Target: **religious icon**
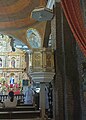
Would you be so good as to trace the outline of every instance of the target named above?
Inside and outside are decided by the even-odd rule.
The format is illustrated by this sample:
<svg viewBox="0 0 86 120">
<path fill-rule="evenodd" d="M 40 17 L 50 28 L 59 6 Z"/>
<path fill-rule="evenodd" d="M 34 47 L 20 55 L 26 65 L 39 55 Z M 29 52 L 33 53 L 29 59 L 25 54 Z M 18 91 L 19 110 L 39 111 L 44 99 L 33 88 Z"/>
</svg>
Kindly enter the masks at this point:
<svg viewBox="0 0 86 120">
<path fill-rule="evenodd" d="M 32 48 L 40 48 L 41 46 L 41 38 L 38 32 L 34 29 L 29 29 L 27 32 L 27 40 Z"/>
<path fill-rule="evenodd" d="M 12 76 L 10 79 L 10 84 L 12 84 L 13 86 L 14 82 L 14 78 Z"/>
<path fill-rule="evenodd" d="M 13 57 L 11 63 L 12 68 L 15 68 L 15 59 Z"/>
</svg>

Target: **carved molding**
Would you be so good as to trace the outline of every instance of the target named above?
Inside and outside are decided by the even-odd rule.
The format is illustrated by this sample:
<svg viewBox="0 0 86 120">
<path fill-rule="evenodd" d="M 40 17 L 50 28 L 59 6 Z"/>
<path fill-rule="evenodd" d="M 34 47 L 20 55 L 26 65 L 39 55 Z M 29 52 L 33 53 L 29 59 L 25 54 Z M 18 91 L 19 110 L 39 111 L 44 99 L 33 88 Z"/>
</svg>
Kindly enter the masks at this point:
<svg viewBox="0 0 86 120">
<path fill-rule="evenodd" d="M 30 73 L 30 77 L 31 76 L 33 81 L 38 82 L 48 82 L 52 81 L 55 74 L 54 72 L 32 72 L 34 73 Z"/>
</svg>

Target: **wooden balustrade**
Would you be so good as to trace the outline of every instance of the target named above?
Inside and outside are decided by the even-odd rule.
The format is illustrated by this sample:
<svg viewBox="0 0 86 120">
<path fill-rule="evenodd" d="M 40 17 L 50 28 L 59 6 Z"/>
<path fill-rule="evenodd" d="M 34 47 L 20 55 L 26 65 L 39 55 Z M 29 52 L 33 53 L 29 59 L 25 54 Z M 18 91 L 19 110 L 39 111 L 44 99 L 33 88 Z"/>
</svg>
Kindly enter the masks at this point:
<svg viewBox="0 0 86 120">
<path fill-rule="evenodd" d="M 17 94 L 19 95 L 15 95 L 15 96 L 20 103 L 24 103 L 24 94 Z M 0 95 L 0 101 L 2 102 L 8 98 L 8 95 Z"/>
</svg>

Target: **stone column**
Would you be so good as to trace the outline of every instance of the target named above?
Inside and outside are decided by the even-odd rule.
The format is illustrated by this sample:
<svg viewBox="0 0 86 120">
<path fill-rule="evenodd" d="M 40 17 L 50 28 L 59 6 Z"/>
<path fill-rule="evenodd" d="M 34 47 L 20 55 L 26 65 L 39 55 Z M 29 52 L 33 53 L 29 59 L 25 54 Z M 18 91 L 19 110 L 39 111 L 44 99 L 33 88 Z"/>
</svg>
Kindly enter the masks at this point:
<svg viewBox="0 0 86 120">
<path fill-rule="evenodd" d="M 41 114 L 41 119 L 43 120 L 45 115 L 45 84 L 46 83 L 42 82 L 40 84 L 40 102 Z"/>
</svg>

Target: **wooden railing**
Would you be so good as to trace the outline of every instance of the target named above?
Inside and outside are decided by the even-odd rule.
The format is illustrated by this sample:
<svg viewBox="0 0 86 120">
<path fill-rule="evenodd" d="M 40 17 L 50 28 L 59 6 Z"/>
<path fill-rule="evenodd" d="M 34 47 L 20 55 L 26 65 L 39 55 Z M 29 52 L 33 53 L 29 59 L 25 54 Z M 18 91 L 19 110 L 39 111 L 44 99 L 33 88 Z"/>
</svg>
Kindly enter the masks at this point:
<svg viewBox="0 0 86 120">
<path fill-rule="evenodd" d="M 24 94 L 19 94 L 14 96 L 18 99 L 16 100 L 20 102 L 20 103 L 24 103 Z M 8 95 L 0 95 L 0 101 L 2 102 L 8 98 Z"/>
</svg>

